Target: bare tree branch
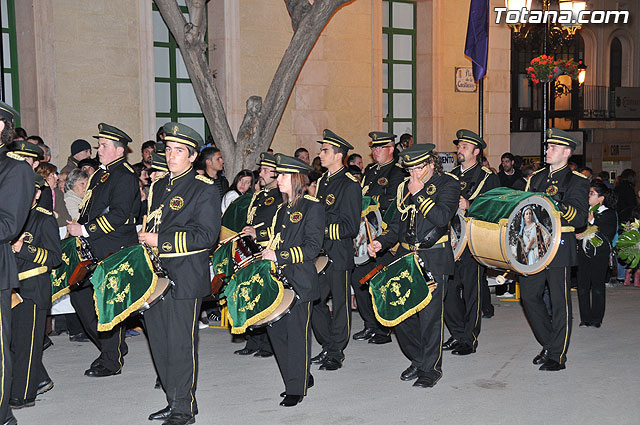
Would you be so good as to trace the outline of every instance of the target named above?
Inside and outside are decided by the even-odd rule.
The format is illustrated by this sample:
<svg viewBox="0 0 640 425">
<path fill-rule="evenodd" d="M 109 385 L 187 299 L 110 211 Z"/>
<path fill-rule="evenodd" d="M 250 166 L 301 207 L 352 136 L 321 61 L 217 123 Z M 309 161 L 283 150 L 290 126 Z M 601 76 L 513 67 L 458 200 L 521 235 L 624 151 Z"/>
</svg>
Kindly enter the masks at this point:
<svg viewBox="0 0 640 425">
<path fill-rule="evenodd" d="M 304 17 L 312 8 L 312 4 L 307 0 L 285 0 L 286 5 L 289 13 L 294 31 L 297 31 L 300 22 Z"/>
</svg>

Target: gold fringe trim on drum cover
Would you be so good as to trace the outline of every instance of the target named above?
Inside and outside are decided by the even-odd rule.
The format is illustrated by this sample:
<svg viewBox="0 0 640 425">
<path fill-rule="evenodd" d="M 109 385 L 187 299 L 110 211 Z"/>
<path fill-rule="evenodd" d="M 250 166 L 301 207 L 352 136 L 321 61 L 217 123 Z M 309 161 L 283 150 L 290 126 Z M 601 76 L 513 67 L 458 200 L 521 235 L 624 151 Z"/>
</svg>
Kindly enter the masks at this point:
<svg viewBox="0 0 640 425">
<path fill-rule="evenodd" d="M 381 204 L 377 203 L 367 207 L 365 210 L 361 212 L 361 218 L 363 218 L 367 216 L 368 214 L 377 210 L 379 210 Z"/>
<path fill-rule="evenodd" d="M 430 302 L 432 298 L 431 284 L 432 286 L 433 281 L 432 281 L 426 284 L 429 286 L 429 293 L 427 297 L 420 303 L 415 307 L 410 309 L 399 317 L 392 321 L 384 320 L 379 314 L 376 307 L 375 302 L 372 302 L 373 306 L 374 313 L 377 319 L 383 326 L 390 327 L 394 327 L 409 317 L 419 312 L 427 306 Z M 373 295 L 370 287 L 369 290 L 370 294 L 373 301 Z"/>
<path fill-rule="evenodd" d="M 265 318 L 271 314 L 279 305 L 281 303 L 284 296 L 284 286 L 282 282 L 273 275 L 271 276 L 278 285 L 279 290 L 278 295 L 272 304 L 268 308 L 254 316 L 246 320 L 242 327 L 234 327 L 232 318 L 230 314 L 227 309 L 227 314 L 232 334 L 240 334 L 245 333 L 247 328 L 257 322 Z M 272 263 L 272 271 L 275 271 L 275 265 L 276 264 Z"/>
<path fill-rule="evenodd" d="M 68 285 L 67 287 L 59 291 L 55 294 L 52 295 L 52 302 L 54 302 L 63 296 L 69 294 L 71 291 L 71 289 Z"/>
<path fill-rule="evenodd" d="M 155 290 L 157 285 L 158 275 L 153 271 L 153 276 L 152 283 L 148 290 L 144 293 L 142 297 L 124 311 L 112 319 L 109 323 L 103 324 L 97 323 L 97 330 L 102 332 L 111 330 L 118 324 L 125 320 L 134 312 L 139 310 L 146 302 Z M 155 270 L 148 254 L 144 249 L 144 255 L 150 270 Z M 96 300 L 95 289 L 93 295 L 96 314 L 99 321 L 99 315 Z"/>
</svg>

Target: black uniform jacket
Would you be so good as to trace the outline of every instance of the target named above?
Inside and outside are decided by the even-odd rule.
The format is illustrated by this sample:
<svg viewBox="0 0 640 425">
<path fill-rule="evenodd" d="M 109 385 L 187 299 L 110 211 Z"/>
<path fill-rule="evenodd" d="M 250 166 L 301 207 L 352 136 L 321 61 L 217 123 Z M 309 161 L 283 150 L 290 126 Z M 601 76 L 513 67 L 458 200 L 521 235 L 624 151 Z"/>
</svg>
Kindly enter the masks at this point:
<svg viewBox="0 0 640 425">
<path fill-rule="evenodd" d="M 385 164 L 371 164 L 365 168 L 361 185 L 362 187 L 362 195 L 370 196 L 380 204 L 381 214 L 384 215 L 384 213 L 395 198 L 398 185 L 402 182 L 407 175 L 403 168 L 398 165 L 395 159 Z"/>
<path fill-rule="evenodd" d="M 487 168 L 477 163 L 476 164 L 463 172 L 460 165 L 456 167 L 451 172 L 456 176 L 460 182 L 461 191 L 461 195 L 472 203 L 477 196 L 490 190 L 495 188 L 500 187 L 500 181 L 497 175 Z"/>
<path fill-rule="evenodd" d="M 135 225 L 135 218 L 139 215 L 140 205 L 140 192 L 138 178 L 129 164 L 121 157 L 106 165 L 106 169 L 100 168 L 90 177 L 87 191 L 80 205 L 80 216 L 78 223 L 83 224 L 89 235 L 89 241 L 93 255 L 100 259 L 118 251 L 123 247 L 134 245 L 138 242 Z"/>
<path fill-rule="evenodd" d="M 19 293 L 23 298 L 33 300 L 39 309 L 48 309 L 51 303 L 52 293 L 51 281 L 49 273 L 51 269 L 56 267 L 62 262 L 62 255 L 58 228 L 57 223 L 51 211 L 38 206 L 32 209 L 23 230 L 23 245 L 20 251 L 15 254 L 19 273 L 20 287 Z"/>
<path fill-rule="evenodd" d="M 149 197 L 148 223 L 147 231 L 158 233 L 158 246 L 160 261 L 175 284 L 173 294 L 175 299 L 189 299 L 203 297 L 210 294 L 209 250 L 216 245 L 221 225 L 220 196 L 212 180 L 204 176 L 198 175 L 191 167 L 186 171 L 174 177 L 167 173 L 152 184 Z"/>
<path fill-rule="evenodd" d="M 415 194 L 409 195 L 403 203 L 403 198 L 409 193 L 408 186 L 409 177 L 399 185 L 396 200 L 398 208 L 392 221 L 387 228 L 377 239 L 382 245 L 383 250 L 393 247 L 399 241 L 398 257 L 409 252 L 408 246 L 414 247 L 418 244 L 435 228 L 448 227 L 450 222 L 457 210 L 460 196 L 460 186 L 457 178 L 447 172 L 440 175 L 434 174 L 425 184 L 424 188 Z M 418 249 L 418 253 L 424 262 L 425 269 L 436 275 L 454 275 L 454 260 L 447 229 L 442 242 L 437 243 L 429 249 Z M 415 230 L 410 227 L 413 219 L 415 223 Z"/>
<path fill-rule="evenodd" d="M 53 202 L 53 196 L 51 187 L 45 182 L 44 186 L 41 190 L 41 194 L 37 204 L 43 208 L 49 211 L 53 211 L 54 207 Z M 64 200 L 58 200 L 58 202 L 64 202 Z"/>
<path fill-rule="evenodd" d="M 598 227 L 598 231 L 605 239 L 602 245 L 595 250 L 595 255 L 599 257 L 605 257 L 609 255 L 611 245 L 618 229 L 618 217 L 615 209 L 608 208 L 601 212 L 596 212 L 594 215 L 594 222 L 592 224 Z M 580 240 L 578 243 L 579 250 L 584 254 L 583 244 Z M 588 250 L 589 256 L 593 256 L 593 249 Z"/>
<path fill-rule="evenodd" d="M 33 171 L 29 164 L 16 154 L 5 151 L 0 154 L 0 203 L 0 290 L 19 287 L 18 272 L 14 256 L 10 245 L 12 241 L 16 240 L 27 219 L 30 207 L 32 203 L 35 189 Z"/>
<path fill-rule="evenodd" d="M 317 197 L 325 209 L 324 238 L 323 248 L 333 262 L 333 266 L 338 270 L 348 270 L 354 268 L 354 251 L 353 240 L 357 235 L 359 231 L 362 203 L 361 188 L 356 178 L 348 173 L 344 167 L 333 174 L 324 173 L 317 182 Z"/>
<path fill-rule="evenodd" d="M 282 202 L 282 196 L 278 187 L 270 189 L 264 189 L 254 193 L 252 200 L 248 209 L 247 220 L 247 225 L 252 225 L 265 223 L 256 230 L 256 240 L 262 247 L 265 247 L 271 236 L 270 230 L 272 221 L 279 206 Z"/>
<path fill-rule="evenodd" d="M 281 204 L 272 223 L 271 232 L 274 236 L 273 247 L 276 253 L 278 267 L 282 267 L 284 274 L 289 283 L 294 289 L 302 302 L 313 301 L 320 297 L 317 271 L 314 265 L 314 261 L 318 255 L 322 246 L 325 221 L 325 210 L 316 198 L 306 195 L 293 205 L 289 203 Z"/>
<path fill-rule="evenodd" d="M 575 229 L 580 229 L 586 226 L 588 213 L 588 200 L 589 184 L 587 178 L 580 173 L 573 171 L 567 165 L 551 173 L 549 166 L 539 170 L 533 174 L 528 183 L 526 190 L 530 192 L 543 192 L 549 194 L 555 201 L 561 213 L 562 236 L 559 248 L 549 267 L 565 267 L 577 265 L 577 255 Z"/>
</svg>

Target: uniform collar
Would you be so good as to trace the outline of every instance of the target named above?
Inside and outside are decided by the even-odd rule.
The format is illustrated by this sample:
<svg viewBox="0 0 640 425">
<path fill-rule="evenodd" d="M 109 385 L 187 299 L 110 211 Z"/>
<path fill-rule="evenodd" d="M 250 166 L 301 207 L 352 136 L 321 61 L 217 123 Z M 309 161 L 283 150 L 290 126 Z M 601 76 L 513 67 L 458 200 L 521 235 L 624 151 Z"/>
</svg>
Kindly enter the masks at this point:
<svg viewBox="0 0 640 425">
<path fill-rule="evenodd" d="M 378 166 L 378 169 L 380 169 L 384 167 L 393 163 L 394 163 L 394 159 L 392 158 L 391 160 L 385 163 L 380 164 L 376 165 Z"/>
<path fill-rule="evenodd" d="M 176 182 L 175 181 L 185 176 L 190 173 L 193 169 L 193 168 L 191 165 L 187 170 L 180 174 L 174 177 L 170 177 L 169 180 L 169 184 L 172 185 Z"/>
<path fill-rule="evenodd" d="M 551 171 L 551 169 L 549 166 L 549 177 L 554 176 L 552 175 L 557 174 L 563 171 L 564 170 L 568 170 L 568 164 L 565 164 L 564 166 L 554 171 Z"/>
<path fill-rule="evenodd" d="M 108 170 L 113 167 L 114 167 L 119 164 L 125 160 L 125 157 L 123 156 L 121 157 L 120 157 L 110 163 L 106 165 L 106 169 Z"/>
<path fill-rule="evenodd" d="M 473 166 L 472 166 L 465 170 L 464 171 L 461 164 L 460 169 L 461 174 L 465 174 L 469 171 L 475 168 L 478 164 L 478 162 L 476 161 Z"/>
<path fill-rule="evenodd" d="M 328 180 L 344 172 L 345 168 L 343 165 L 340 169 L 335 172 L 331 174 L 327 171 L 327 180 Z"/>
</svg>

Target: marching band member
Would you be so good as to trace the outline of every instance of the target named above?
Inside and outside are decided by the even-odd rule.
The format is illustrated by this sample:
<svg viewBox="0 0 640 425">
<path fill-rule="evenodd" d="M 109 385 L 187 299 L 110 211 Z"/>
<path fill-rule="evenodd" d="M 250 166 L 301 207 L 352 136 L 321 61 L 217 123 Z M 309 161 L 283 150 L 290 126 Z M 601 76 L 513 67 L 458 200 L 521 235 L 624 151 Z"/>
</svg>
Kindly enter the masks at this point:
<svg viewBox="0 0 640 425">
<path fill-rule="evenodd" d="M 136 244 L 135 219 L 139 213 L 141 200 L 138 179 L 132 168 L 127 162 L 124 155 L 128 145 L 132 140 L 124 131 L 101 122 L 98 126 L 98 136 L 92 136 L 98 140 L 98 151 L 101 167 L 90 177 L 84 197 L 80 205 L 80 217 L 77 223 L 67 222 L 67 230 L 71 236 L 84 236 L 88 241 L 93 255 L 97 260 L 101 260 L 124 247 Z M 80 319 L 87 335 L 101 351 L 100 355 L 85 372 L 86 377 L 104 377 L 121 373 L 125 356 L 128 350 L 125 340 L 125 333 L 122 322 L 109 331 L 98 333 L 93 286 L 88 284 L 81 288 L 70 293 L 71 302 Z"/>
<path fill-rule="evenodd" d="M 325 209 L 324 243 L 323 247 L 332 261 L 325 273 L 320 276 L 320 302 L 314 305 L 314 313 L 312 323 L 315 336 L 322 345 L 322 352 L 312 359 L 312 363 L 321 365 L 320 370 L 336 370 L 342 367 L 344 356 L 343 352 L 349 340 L 351 311 L 350 298 L 350 289 L 351 273 L 354 267 L 354 256 L 353 239 L 358 235 L 362 205 L 361 190 L 358 180 L 345 170 L 344 161 L 348 150 L 354 148 L 348 142 L 329 130 L 324 130 L 320 154 L 322 166 L 328 169 L 317 182 L 317 191 L 316 196 Z M 332 313 L 326 304 L 330 293 L 332 298 Z"/>
<path fill-rule="evenodd" d="M 578 263 L 575 229 L 585 227 L 587 220 L 588 210 L 589 184 L 587 178 L 582 174 L 568 168 L 568 161 L 577 145 L 576 141 L 569 133 L 553 128 L 548 130 L 548 135 L 546 153 L 547 167 L 535 172 L 527 184 L 526 191 L 533 192 L 543 192 L 552 197 L 561 213 L 562 239 L 555 257 L 545 269 L 534 275 L 522 276 L 520 286 L 522 302 L 535 336 L 543 350 L 533 359 L 533 363 L 540 366 L 540 370 L 558 371 L 566 368 L 566 355 L 569 345 L 572 322 L 572 306 L 570 292 L 571 267 Z M 552 317 L 547 311 L 543 298 L 546 283 L 548 286 L 552 312 Z"/>
<path fill-rule="evenodd" d="M 451 334 L 450 339 L 444 343 L 443 350 L 450 350 L 457 355 L 468 355 L 474 353 L 478 344 L 478 337 L 480 332 L 482 311 L 494 308 L 483 305 L 483 301 L 490 304 L 490 296 L 482 298 L 483 287 L 488 292 L 485 270 L 472 256 L 467 246 L 455 264 L 455 271 L 453 279 L 449 283 L 445 295 L 444 313 L 445 323 Z M 481 165 L 478 161 L 486 147 L 485 141 L 474 132 L 467 130 L 460 130 L 456 133 L 457 138 L 454 142 L 457 147 L 458 166 L 451 173 L 460 179 L 461 195 L 458 208 L 466 213 L 474 199 L 479 195 L 489 190 L 500 186 L 499 177 L 489 169 Z"/>
<path fill-rule="evenodd" d="M 0 402 L 0 420 L 6 425 L 14 425 L 18 423 L 9 406 L 11 379 L 13 374 L 11 350 L 10 351 L 12 322 L 11 317 L 11 299 L 12 289 L 19 287 L 17 266 L 10 243 L 17 238 L 27 218 L 35 190 L 33 172 L 29 164 L 21 157 L 11 152 L 7 152 L 4 146 L 11 141 L 15 135 L 15 129 L 13 121 L 19 114 L 8 105 L 0 101 L 0 200 L 0 243 L 0 352 L 0 393 L 4 395 Z"/>
<path fill-rule="evenodd" d="M 198 323 L 202 298 L 210 294 L 209 249 L 215 245 L 220 231 L 220 196 L 212 180 L 195 172 L 192 166 L 203 143 L 201 136 L 194 130 L 183 124 L 172 122 L 164 124 L 166 157 L 169 173 L 155 181 L 150 190 L 148 208 L 149 232 L 138 232 L 139 241 L 157 248 L 162 265 L 175 284 L 165 299 L 146 311 L 144 316 L 152 355 L 168 405 L 149 416 L 149 420 L 163 420 L 165 425 L 184 425 L 194 423 L 198 410 L 195 396 L 198 366 Z"/>
<path fill-rule="evenodd" d="M 422 310 L 406 319 L 396 326 L 396 334 L 402 350 L 411 360 L 411 365 L 401 373 L 401 380 L 406 381 L 418 378 L 413 385 L 417 387 L 433 387 L 442 376 L 442 342 L 443 336 L 442 309 L 444 286 L 454 271 L 453 254 L 449 239 L 449 224 L 459 206 L 460 186 L 455 176 L 443 172 L 440 157 L 433 151 L 435 144 L 415 144 L 401 153 L 401 158 L 410 175 L 398 188 L 396 200 L 398 209 L 387 229 L 368 246 L 370 254 L 391 248 L 399 242 L 398 257 L 413 251 L 418 254 L 424 265 L 425 274 L 430 273 L 437 284 L 429 304 Z"/>
<path fill-rule="evenodd" d="M 397 162 L 397 158 L 395 154 L 395 135 L 388 133 L 376 131 L 368 134 L 371 139 L 371 150 L 374 163 L 365 168 L 362 183 L 362 195 L 370 196 L 378 202 L 382 218 L 390 204 L 394 201 L 398 186 L 406 176 L 406 172 Z M 386 264 L 392 261 L 393 257 L 390 253 L 386 253 L 383 258 L 373 259 L 364 265 L 355 267 L 351 282 L 356 299 L 359 313 L 363 319 L 365 328 L 353 335 L 353 340 L 366 340 L 373 344 L 383 344 L 391 342 L 390 330 L 381 325 L 376 319 L 374 314 L 371 297 L 368 291 L 368 286 L 360 284 L 360 280 L 379 264 Z"/>
<path fill-rule="evenodd" d="M 42 363 L 43 345 L 47 312 L 51 304 L 51 283 L 49 272 L 61 262 L 62 255 L 57 223 L 51 211 L 37 205 L 42 190 L 50 190 L 41 176 L 36 174 L 35 179 L 36 193 L 21 236 L 12 246 L 18 267 L 20 286 L 19 292 L 23 302 L 12 308 L 12 334 L 11 349 L 14 360 L 10 404 L 13 409 L 34 406 L 39 383 L 47 380 L 49 389 L 53 388 L 53 383 L 48 376 Z"/>
<path fill-rule="evenodd" d="M 318 256 L 323 242 L 325 221 L 325 210 L 316 198 L 304 194 L 305 187 L 308 183 L 308 174 L 314 169 L 310 166 L 297 158 L 276 154 L 278 176 L 277 183 L 284 201 L 278 209 L 271 226 L 272 239 L 269 244 L 270 249 L 263 250 L 263 258 L 276 262 L 299 297 L 290 312 L 267 329 L 285 386 L 284 398 L 279 405 L 289 407 L 297 405 L 306 394 L 308 388 L 313 386 L 313 377 L 309 374 L 311 346 L 311 330 L 310 325 L 313 301 L 320 297 L 317 272 L 313 260 Z"/>
<path fill-rule="evenodd" d="M 282 196 L 278 188 L 276 166 L 276 157 L 266 152 L 260 154 L 260 168 L 259 183 L 262 189 L 254 193 L 248 209 L 247 220 L 247 225 L 242 230 L 242 232 L 251 236 L 261 247 L 266 247 L 269 240 L 269 227 L 274 216 L 278 208 L 282 202 Z M 269 357 L 273 355 L 273 349 L 264 329 L 247 330 L 247 343 L 245 348 L 235 351 L 234 354 L 243 355 L 248 355 L 253 354 L 257 357 Z M 265 223 L 258 229 L 254 229 L 253 224 Z"/>
</svg>

